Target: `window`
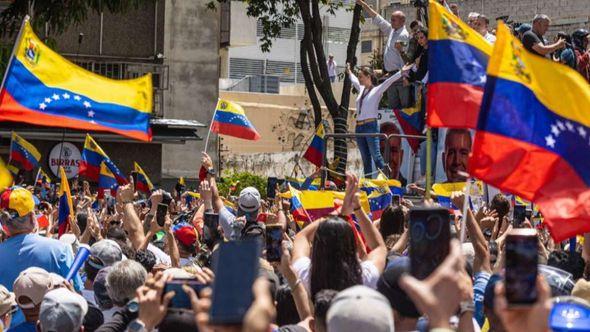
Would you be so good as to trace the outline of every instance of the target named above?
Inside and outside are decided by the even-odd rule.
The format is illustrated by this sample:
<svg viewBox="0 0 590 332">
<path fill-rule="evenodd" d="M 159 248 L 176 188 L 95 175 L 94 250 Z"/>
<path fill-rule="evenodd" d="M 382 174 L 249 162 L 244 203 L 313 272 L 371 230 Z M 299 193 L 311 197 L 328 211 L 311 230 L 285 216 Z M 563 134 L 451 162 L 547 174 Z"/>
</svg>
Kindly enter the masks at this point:
<svg viewBox="0 0 590 332">
<path fill-rule="evenodd" d="M 372 40 L 366 40 L 361 42 L 361 53 L 372 53 L 373 49 L 372 48 Z"/>
</svg>

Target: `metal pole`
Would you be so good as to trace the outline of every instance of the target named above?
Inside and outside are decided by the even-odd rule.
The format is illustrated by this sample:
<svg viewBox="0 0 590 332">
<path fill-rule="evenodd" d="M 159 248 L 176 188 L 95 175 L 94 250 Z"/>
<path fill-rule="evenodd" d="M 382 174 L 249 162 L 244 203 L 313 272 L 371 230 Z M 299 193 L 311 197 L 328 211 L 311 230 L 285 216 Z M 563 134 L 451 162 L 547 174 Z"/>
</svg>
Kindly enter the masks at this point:
<svg viewBox="0 0 590 332">
<path fill-rule="evenodd" d="M 211 120 L 209 130 L 207 134 L 206 140 L 205 142 L 205 146 L 203 152 L 207 153 L 208 146 L 211 132 L 213 122 L 214 122 L 215 117 L 217 109 L 217 107 L 216 107 Z"/>
<path fill-rule="evenodd" d="M 432 175 L 432 158 L 431 154 L 432 150 L 432 140 L 431 131 L 430 127 L 427 127 L 426 152 L 426 192 L 425 196 L 426 200 L 431 198 Z"/>
<path fill-rule="evenodd" d="M 15 56 L 16 50 L 20 43 L 25 25 L 30 19 L 31 18 L 27 15 L 26 15 L 23 20 L 19 33 L 17 36 L 12 52 L 3 77 L 2 82 L 0 86 L 0 90 L 4 88 L 5 82 L 7 78 L 10 69 Z"/>
</svg>

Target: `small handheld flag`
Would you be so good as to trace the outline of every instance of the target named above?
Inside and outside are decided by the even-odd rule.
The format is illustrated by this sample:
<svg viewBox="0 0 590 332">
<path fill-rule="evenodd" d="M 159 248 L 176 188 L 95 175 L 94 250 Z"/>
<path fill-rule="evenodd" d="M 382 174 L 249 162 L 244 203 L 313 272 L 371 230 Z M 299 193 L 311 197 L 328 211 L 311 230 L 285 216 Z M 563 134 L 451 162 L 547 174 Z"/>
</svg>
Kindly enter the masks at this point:
<svg viewBox="0 0 590 332">
<path fill-rule="evenodd" d="M 60 187 L 58 195 L 59 199 L 58 218 L 58 236 L 61 237 L 67 230 L 69 220 L 74 217 L 74 212 L 71 194 L 69 185 L 67 177 L 64 168 L 60 166 L 59 168 L 60 176 Z"/>
<path fill-rule="evenodd" d="M 240 105 L 232 102 L 219 99 L 215 112 L 214 118 L 211 127 L 211 131 L 220 134 L 250 140 L 257 140 L 261 137 L 252 124 L 247 118 L 243 109 Z"/>
<path fill-rule="evenodd" d="M 86 177 L 92 181 L 97 182 L 99 181 L 100 168 L 101 162 L 105 161 L 111 171 L 119 184 L 126 184 L 127 180 L 124 175 L 116 166 L 103 150 L 89 134 L 87 134 L 84 147 L 82 154 L 82 160 L 79 169 L 79 175 Z"/>
<path fill-rule="evenodd" d="M 322 160 L 324 151 L 325 141 L 325 129 L 323 123 L 321 123 L 317 128 L 316 132 L 310 144 L 303 157 L 318 167 L 322 167 Z"/>
<path fill-rule="evenodd" d="M 134 162 L 134 171 L 137 175 L 137 179 L 135 182 L 135 187 L 136 191 L 140 191 L 145 193 L 148 194 L 154 189 L 154 187 L 151 181 L 147 175 L 141 167 L 137 162 Z"/>
<path fill-rule="evenodd" d="M 111 196 L 115 197 L 118 184 L 116 179 L 108 164 L 104 160 L 101 164 L 99 179 L 98 184 L 98 198 L 100 199 L 104 198 L 104 193 L 106 190 L 110 190 Z"/>
<path fill-rule="evenodd" d="M 14 165 L 15 163 L 21 166 L 21 168 L 27 171 L 30 171 L 35 168 L 38 167 L 41 156 L 40 152 L 29 142 L 14 132 L 12 132 L 12 136 L 10 150 L 10 159 L 9 163 Z"/>
</svg>

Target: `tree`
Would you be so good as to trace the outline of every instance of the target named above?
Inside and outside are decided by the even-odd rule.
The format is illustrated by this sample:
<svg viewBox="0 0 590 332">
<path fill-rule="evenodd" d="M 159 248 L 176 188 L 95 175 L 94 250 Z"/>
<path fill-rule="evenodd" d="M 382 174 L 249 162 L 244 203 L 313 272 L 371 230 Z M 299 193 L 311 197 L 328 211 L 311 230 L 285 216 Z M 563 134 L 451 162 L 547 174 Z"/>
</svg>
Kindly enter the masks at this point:
<svg viewBox="0 0 590 332">
<path fill-rule="evenodd" d="M 319 125 L 322 120 L 320 97 L 323 100 L 334 123 L 334 133 L 348 133 L 348 128 L 347 124 L 348 108 L 352 83 L 346 74 L 340 103 L 337 102 L 328 76 L 327 59 L 323 46 L 322 37 L 323 30 L 320 6 L 324 7 L 333 15 L 338 8 L 344 7 L 342 0 L 335 1 L 325 0 L 238 0 L 247 4 L 247 15 L 258 19 L 262 23 L 263 33 L 261 40 L 261 48 L 263 52 L 268 52 L 272 45 L 272 40 L 278 37 L 282 28 L 290 28 L 299 17 L 303 21 L 304 29 L 304 35 L 301 41 L 300 54 L 301 69 L 312 106 L 315 126 Z M 346 60 L 353 68 L 356 64 L 356 49 L 359 41 L 362 6 L 354 5 L 350 36 L 348 42 Z M 345 139 L 336 139 L 335 143 L 334 159 L 338 161 L 337 171 L 341 173 L 345 172 L 347 157 L 347 145 Z M 229 0 L 214 0 L 209 3 L 209 8 L 215 8 L 215 2 L 223 3 Z"/>
</svg>

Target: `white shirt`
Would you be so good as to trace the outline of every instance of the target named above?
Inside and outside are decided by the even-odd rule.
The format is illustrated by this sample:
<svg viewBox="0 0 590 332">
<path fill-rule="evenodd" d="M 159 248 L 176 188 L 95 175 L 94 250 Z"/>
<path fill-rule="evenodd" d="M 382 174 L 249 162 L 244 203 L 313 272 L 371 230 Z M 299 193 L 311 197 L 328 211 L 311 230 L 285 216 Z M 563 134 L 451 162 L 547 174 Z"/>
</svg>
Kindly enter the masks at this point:
<svg viewBox="0 0 590 332">
<path fill-rule="evenodd" d="M 155 256 L 156 258 L 156 264 L 163 264 L 167 266 L 171 266 L 171 260 L 169 256 L 163 251 L 154 245 L 150 242 L 147 247 L 147 250 L 151 251 Z"/>
<path fill-rule="evenodd" d="M 496 36 L 490 33 L 491 32 L 486 32 L 486 35 L 484 37 L 489 43 L 494 44 L 496 41 Z"/>
<path fill-rule="evenodd" d="M 399 52 L 395 47 L 396 42 L 402 42 L 409 43 L 410 36 L 405 26 L 397 30 L 394 30 L 389 22 L 380 15 L 376 15 L 373 19 L 373 24 L 377 25 L 382 33 L 389 36 L 385 48 L 383 58 L 385 70 L 389 72 L 397 70 L 401 70 L 405 63 Z"/>
<path fill-rule="evenodd" d="M 330 62 L 328 59 L 327 63 L 328 71 L 328 75 L 329 77 L 333 77 L 337 76 L 337 63 L 334 61 Z"/>
<path fill-rule="evenodd" d="M 359 93 L 356 100 L 356 109 L 357 121 L 361 121 L 378 117 L 379 104 L 383 94 L 395 82 L 401 78 L 402 74 L 401 72 L 394 74 L 381 84 L 372 87 L 370 91 L 369 90 L 363 99 L 363 95 L 365 92 L 365 87 L 360 85 L 358 78 L 351 72 L 350 74 L 350 78 L 354 87 Z M 361 107 L 361 98 L 362 100 L 362 110 Z"/>
<path fill-rule="evenodd" d="M 311 259 L 308 257 L 302 257 L 293 262 L 292 267 L 306 289 L 310 295 L 311 293 L 310 279 L 311 277 Z M 378 280 L 380 276 L 379 271 L 372 261 L 367 260 L 360 263 L 363 283 L 363 285 L 371 288 L 376 289 Z"/>
</svg>

